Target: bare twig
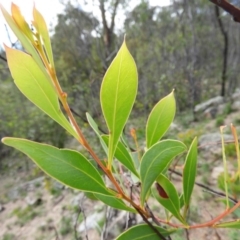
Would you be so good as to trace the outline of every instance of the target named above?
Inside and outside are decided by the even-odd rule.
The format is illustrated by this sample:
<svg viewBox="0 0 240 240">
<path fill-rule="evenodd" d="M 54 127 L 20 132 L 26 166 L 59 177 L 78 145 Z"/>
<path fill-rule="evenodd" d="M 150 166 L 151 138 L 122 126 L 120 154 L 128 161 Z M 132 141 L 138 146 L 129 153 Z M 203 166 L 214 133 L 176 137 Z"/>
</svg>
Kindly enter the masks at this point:
<svg viewBox="0 0 240 240">
<path fill-rule="evenodd" d="M 240 22 L 240 9 L 231 4 L 226 0 L 208 0 L 211 2 L 220 7 L 230 14 L 233 17 L 234 21 L 239 22 Z"/>
<path fill-rule="evenodd" d="M 225 197 L 227 196 L 223 193 L 212 189 L 205 185 L 201 183 L 195 182 L 196 185 L 206 190 L 211 193 L 219 196 Z M 177 175 L 182 177 L 182 174 L 174 170 L 169 168 L 169 171 Z M 233 203 L 237 203 L 238 201 L 235 199 L 231 197 L 229 197 L 229 200 L 233 202 Z"/>
<path fill-rule="evenodd" d="M 136 209 L 143 219 L 145 223 L 149 225 L 149 226 L 159 237 L 159 239 L 166 240 L 166 238 L 154 227 L 150 221 L 148 221 L 148 220 L 142 213 L 142 212 L 137 209 Z"/>
<path fill-rule="evenodd" d="M 187 240 L 190 240 L 189 233 L 188 229 L 185 229 L 186 237 Z"/>
<path fill-rule="evenodd" d="M 7 59 L 4 57 L 0 55 L 0 59 L 1 59 L 6 62 L 7 62 Z"/>
</svg>

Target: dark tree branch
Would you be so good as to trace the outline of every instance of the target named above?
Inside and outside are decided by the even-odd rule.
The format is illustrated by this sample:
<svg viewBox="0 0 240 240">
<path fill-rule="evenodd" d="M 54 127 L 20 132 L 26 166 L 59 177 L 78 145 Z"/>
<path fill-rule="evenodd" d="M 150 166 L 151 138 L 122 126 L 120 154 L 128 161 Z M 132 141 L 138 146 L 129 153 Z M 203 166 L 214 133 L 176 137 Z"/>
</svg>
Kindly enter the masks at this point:
<svg viewBox="0 0 240 240">
<path fill-rule="evenodd" d="M 196 185 L 206 190 L 211 193 L 219 196 L 226 197 L 226 195 L 224 193 L 220 192 L 217 191 L 212 189 L 205 185 L 197 182 L 195 182 Z M 174 170 L 169 168 L 169 171 L 177 175 L 182 177 L 182 174 Z M 231 202 L 235 203 L 239 202 L 237 200 L 231 197 L 228 197 L 228 198 Z"/>
<path fill-rule="evenodd" d="M 1 59 L 6 62 L 7 62 L 7 59 L 4 57 L 0 55 L 0 59 Z"/>
<path fill-rule="evenodd" d="M 225 97 L 225 88 L 227 77 L 227 69 L 228 51 L 228 34 L 224 27 L 222 20 L 220 16 L 219 8 L 216 4 L 215 7 L 215 12 L 218 23 L 224 40 L 223 58 L 222 78 L 221 87 L 221 96 Z"/>
<path fill-rule="evenodd" d="M 230 14 L 233 17 L 234 21 L 239 22 L 240 22 L 240 9 L 231 4 L 226 0 L 208 0 L 211 2 L 220 7 Z"/>
</svg>

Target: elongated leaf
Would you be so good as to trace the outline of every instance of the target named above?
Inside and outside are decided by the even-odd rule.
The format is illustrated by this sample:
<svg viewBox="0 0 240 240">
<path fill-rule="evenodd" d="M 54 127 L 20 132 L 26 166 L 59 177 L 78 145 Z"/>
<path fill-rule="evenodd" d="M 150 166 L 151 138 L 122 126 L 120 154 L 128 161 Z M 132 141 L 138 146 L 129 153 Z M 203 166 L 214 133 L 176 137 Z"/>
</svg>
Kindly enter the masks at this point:
<svg viewBox="0 0 240 240">
<path fill-rule="evenodd" d="M 130 212 L 136 213 L 138 212 L 134 209 L 130 207 L 126 206 L 126 205 L 122 200 L 117 198 L 114 196 L 111 197 L 111 196 L 102 195 L 98 194 L 94 194 L 94 196 L 107 205 L 109 205 L 109 206 L 117 209 L 124 210 Z"/>
<path fill-rule="evenodd" d="M 195 182 L 196 173 L 197 167 L 197 153 L 198 155 L 197 148 L 197 138 L 194 138 L 187 155 L 184 167 L 183 174 L 183 190 L 185 206 L 188 207 L 189 205 L 191 196 Z"/>
<path fill-rule="evenodd" d="M 116 238 L 116 240 L 155 240 L 159 240 L 160 239 L 156 232 L 148 225 L 144 224 L 142 224 L 132 227 L 126 231 Z M 155 229 L 159 231 L 160 234 L 164 237 L 168 236 L 177 230 L 173 229 L 169 229 L 169 230 L 162 228 L 158 226 L 154 226 Z"/>
<path fill-rule="evenodd" d="M 24 48 L 32 57 L 45 76 L 49 81 L 49 82 L 51 81 L 40 58 L 38 54 L 28 38 L 23 34 L 15 22 L 10 14 L 6 11 L 4 7 L 0 4 L 0 7 L 3 15 L 6 21 L 18 39 L 21 43 Z"/>
<path fill-rule="evenodd" d="M 15 138 L 3 138 L 2 142 L 7 145 L 13 147 L 17 149 L 25 154 L 35 162 L 42 170 L 55 179 L 68 186 L 77 189 L 88 192 L 92 192 L 100 194 L 108 195 L 113 196 L 107 189 L 99 173 L 87 159 L 82 155 L 76 151 L 65 149 L 59 149 L 49 145 L 43 144 L 38 143 L 23 139 Z"/>
<path fill-rule="evenodd" d="M 147 193 L 156 179 L 170 164 L 174 157 L 182 153 L 186 150 L 186 147 L 182 142 L 174 140 L 164 140 L 162 141 L 157 143 L 147 150 L 147 151 L 143 156 L 141 161 L 140 170 L 140 175 L 142 184 L 141 199 L 141 203 L 143 206 Z"/>
<path fill-rule="evenodd" d="M 173 92 L 168 95 L 159 101 L 152 110 L 148 118 L 148 119 L 146 127 L 146 137 L 147 147 L 149 148 L 160 140 L 166 132 L 170 126 L 174 118 L 176 110 L 176 105 L 174 96 Z"/>
<path fill-rule="evenodd" d="M 36 64 L 31 56 L 18 50 L 12 49 L 5 46 L 9 66 L 11 73 L 15 83 L 19 89 L 27 98 L 48 115 L 57 122 L 64 128 L 72 135 L 76 138 L 78 138 L 77 134 L 63 114 L 60 108 L 56 91 L 53 88 L 51 84 Z"/>
<path fill-rule="evenodd" d="M 34 19 L 33 24 L 36 29 L 38 33 L 41 37 L 45 48 L 48 59 L 52 67 L 53 68 L 54 68 L 54 64 L 52 52 L 51 44 L 49 35 L 46 23 L 43 17 L 39 11 L 35 8 L 35 4 L 33 10 L 33 15 Z"/>
<path fill-rule="evenodd" d="M 152 191 L 155 197 L 159 203 L 163 206 L 179 220 L 179 221 L 184 222 L 183 218 L 180 213 L 180 206 L 179 197 L 177 192 L 174 186 L 170 181 L 169 179 L 164 176 L 165 175 L 160 174 L 154 187 L 153 186 Z"/>
<path fill-rule="evenodd" d="M 240 229 L 240 219 L 236 219 L 238 220 L 222 223 L 214 225 L 214 227 L 219 228 L 229 228 Z"/>
<path fill-rule="evenodd" d="M 120 162 L 129 170 L 137 176 L 139 177 L 139 175 L 135 168 L 133 160 L 130 154 L 122 142 L 119 141 L 117 145 L 117 147 L 114 155 L 119 161 Z M 103 135 L 102 137 L 105 143 L 108 145 L 109 141 L 109 137 L 107 135 Z"/>
<path fill-rule="evenodd" d="M 108 154 L 108 148 L 106 144 L 102 138 L 102 137 L 99 131 L 98 126 L 94 120 L 90 115 L 89 113 L 86 113 L 87 120 L 89 124 L 92 128 L 98 137 L 103 148 L 106 154 Z"/>
<path fill-rule="evenodd" d="M 103 80 L 100 93 L 100 98 L 102 110 L 108 127 L 110 136 L 109 145 L 108 164 L 111 165 L 116 147 L 126 122 L 129 116 L 135 100 L 137 92 L 137 71 L 136 66 L 134 60 L 128 50 L 126 45 L 124 41 L 117 55 L 111 64 L 106 73 Z"/>
</svg>

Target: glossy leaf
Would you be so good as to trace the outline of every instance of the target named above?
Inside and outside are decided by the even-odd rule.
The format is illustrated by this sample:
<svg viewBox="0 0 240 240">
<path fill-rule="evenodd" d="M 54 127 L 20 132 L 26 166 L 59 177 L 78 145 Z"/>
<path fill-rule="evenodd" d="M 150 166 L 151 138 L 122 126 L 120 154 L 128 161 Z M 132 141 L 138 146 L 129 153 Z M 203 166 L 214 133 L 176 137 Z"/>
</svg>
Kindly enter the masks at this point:
<svg viewBox="0 0 240 240">
<path fill-rule="evenodd" d="M 65 149 L 59 149 L 49 145 L 43 144 L 38 143 L 23 139 L 15 138 L 3 138 L 2 142 L 7 145 L 13 147 L 18 150 L 25 154 L 30 158 L 46 173 L 55 179 L 64 184 L 68 186 L 82 191 L 91 192 L 112 196 L 112 195 L 105 186 L 105 185 L 99 173 L 87 159 L 82 155 L 76 151 Z"/>
<path fill-rule="evenodd" d="M 43 42 L 44 47 L 49 61 L 53 69 L 54 67 L 53 55 L 52 52 L 51 43 L 47 27 L 46 23 L 43 17 L 39 11 L 37 10 L 35 6 L 34 5 L 33 11 L 33 15 L 34 19 L 33 24 L 36 30 L 37 30 L 37 34 L 39 34 Z"/>
<path fill-rule="evenodd" d="M 76 138 L 78 138 L 77 134 L 63 114 L 60 108 L 57 94 L 51 84 L 39 68 L 31 56 L 21 51 L 5 47 L 9 67 L 13 78 L 15 83 L 21 92 L 32 102 L 44 112 L 57 122 L 64 128 L 72 135 Z"/>
<path fill-rule="evenodd" d="M 195 182 L 196 173 L 197 167 L 197 157 L 198 153 L 197 148 L 197 138 L 194 138 L 194 139 L 189 149 L 185 162 L 183 173 L 183 191 L 185 206 L 188 208 L 190 201 L 191 196 Z"/>
<path fill-rule="evenodd" d="M 32 57 L 45 76 L 49 81 L 49 82 L 51 81 L 47 73 L 40 57 L 33 46 L 30 41 L 26 36 L 20 29 L 16 23 L 13 19 L 11 15 L 6 11 L 4 7 L 0 4 L 0 7 L 3 15 L 5 19 L 9 26 L 12 30 L 18 39 L 21 43 L 24 48 Z"/>
<path fill-rule="evenodd" d="M 219 228 L 229 228 L 240 229 L 240 219 L 238 219 L 238 220 L 227 222 L 214 225 L 214 227 Z"/>
<path fill-rule="evenodd" d="M 164 207 L 178 219 L 179 221 L 184 222 L 184 221 L 180 213 L 180 206 L 179 197 L 177 192 L 174 186 L 170 181 L 169 179 L 164 176 L 161 173 L 157 179 L 157 183 L 156 181 L 155 186 L 153 186 L 152 191 L 155 197 L 160 204 Z"/>
<path fill-rule="evenodd" d="M 140 170 L 140 175 L 142 184 L 141 199 L 141 203 L 143 206 L 147 193 L 152 185 L 157 178 L 163 171 L 167 169 L 174 157 L 182 153 L 186 150 L 186 147 L 182 142 L 174 140 L 164 140 L 160 142 L 159 142 L 151 147 L 147 151 L 143 156 L 141 161 Z"/>
<path fill-rule="evenodd" d="M 124 41 L 117 55 L 111 64 L 106 73 L 103 80 L 100 93 L 100 97 L 101 105 L 104 117 L 106 121 L 109 131 L 110 138 L 109 141 L 109 145 L 108 164 L 111 165 L 116 147 L 119 139 L 121 135 L 126 122 L 129 116 L 135 100 L 137 92 L 137 78 L 137 69 L 133 58 L 129 52 L 126 45 Z"/>
<path fill-rule="evenodd" d="M 147 147 L 149 148 L 160 140 L 166 132 L 170 126 L 174 118 L 176 110 L 176 105 L 174 96 L 173 92 L 168 95 L 159 101 L 152 110 L 148 118 L 148 119 L 146 127 L 146 137 Z"/>
<path fill-rule="evenodd" d="M 148 225 L 144 224 L 142 224 L 132 227 L 124 232 L 115 239 L 117 240 L 158 240 L 160 239 L 156 232 Z M 155 229 L 159 231 L 160 234 L 164 237 L 166 237 L 176 231 L 175 229 L 171 229 L 169 230 L 162 228 L 158 226 L 154 226 Z"/>
<path fill-rule="evenodd" d="M 98 137 L 103 148 L 106 154 L 108 154 L 108 148 L 106 144 L 102 138 L 102 137 L 99 131 L 98 126 L 94 120 L 90 115 L 89 113 L 86 113 L 87 120 L 89 124 L 92 128 Z"/>
<path fill-rule="evenodd" d="M 116 159 L 120 162 L 129 170 L 137 176 L 139 176 L 138 172 L 137 172 L 135 167 L 134 164 L 133 160 L 130 154 L 122 142 L 119 141 L 117 145 L 117 147 L 114 155 Z M 107 135 L 103 135 L 102 137 L 105 143 L 108 145 L 109 141 L 109 137 Z"/>
<path fill-rule="evenodd" d="M 96 197 L 97 198 L 101 201 L 107 205 L 111 206 L 110 207 L 118 209 L 123 210 L 130 212 L 137 213 L 135 209 L 132 208 L 127 206 L 126 205 L 123 200 L 120 199 L 116 197 L 112 196 L 113 197 L 109 196 L 97 194 L 94 194 Z"/>
</svg>

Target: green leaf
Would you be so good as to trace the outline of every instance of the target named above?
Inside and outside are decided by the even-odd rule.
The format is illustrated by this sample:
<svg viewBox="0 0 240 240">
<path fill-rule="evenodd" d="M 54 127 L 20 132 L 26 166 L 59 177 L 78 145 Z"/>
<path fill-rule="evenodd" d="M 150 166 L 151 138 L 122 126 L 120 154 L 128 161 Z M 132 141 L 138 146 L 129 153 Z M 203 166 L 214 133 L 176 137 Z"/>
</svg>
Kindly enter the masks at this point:
<svg viewBox="0 0 240 240">
<path fill-rule="evenodd" d="M 125 167 L 138 177 L 139 177 L 139 173 L 137 172 L 135 167 L 134 164 L 133 160 L 130 154 L 124 145 L 120 140 L 117 145 L 117 147 L 114 155 L 118 161 L 122 163 Z M 109 141 L 109 136 L 105 135 L 103 135 L 102 138 L 107 145 L 108 145 Z"/>
<path fill-rule="evenodd" d="M 44 112 L 57 122 L 64 128 L 73 136 L 78 139 L 77 133 L 75 131 L 63 114 L 60 108 L 57 94 L 51 84 L 40 69 L 31 56 L 21 51 L 5 47 L 9 67 L 13 78 L 15 83 L 21 92 L 32 102 Z"/>
<path fill-rule="evenodd" d="M 160 140 L 166 132 L 170 126 L 174 118 L 176 110 L 176 105 L 174 96 L 173 92 L 168 95 L 159 101 L 152 110 L 148 118 L 147 124 L 146 127 L 146 136 L 147 148 L 149 148 Z"/>
<path fill-rule="evenodd" d="M 136 213 L 138 212 L 134 209 L 130 207 L 126 206 L 126 205 L 123 200 L 116 198 L 118 197 L 112 196 L 113 197 L 109 196 L 97 194 L 94 194 L 96 197 L 97 198 L 101 201 L 107 205 L 112 206 L 110 207 L 114 208 L 127 211 L 130 212 Z"/>
<path fill-rule="evenodd" d="M 46 23 L 43 17 L 39 11 L 34 6 L 33 11 L 33 15 L 34 19 L 33 24 L 36 29 L 38 34 L 40 35 L 43 42 L 44 47 L 49 61 L 53 69 L 54 67 L 54 63 L 52 51 L 50 38 L 49 35 Z"/>
<path fill-rule="evenodd" d="M 197 146 L 197 138 L 195 137 L 189 149 L 188 153 L 186 157 L 183 173 L 183 191 L 185 206 L 185 208 L 188 208 L 190 201 L 191 196 L 195 182 L 196 173 L 197 167 L 197 153 L 198 155 Z"/>
<path fill-rule="evenodd" d="M 214 225 L 215 228 L 229 228 L 240 229 L 240 219 L 236 219 L 238 220 L 222 223 Z"/>
<path fill-rule="evenodd" d="M 86 113 L 87 120 L 89 124 L 92 128 L 98 137 L 105 153 L 108 154 L 108 148 L 106 144 L 102 138 L 102 137 L 99 131 L 98 126 L 91 116 L 90 115 L 89 113 Z"/>
<path fill-rule="evenodd" d="M 41 70 L 42 72 L 49 81 L 51 81 L 47 73 L 40 57 L 34 47 L 31 43 L 30 41 L 20 29 L 13 19 L 11 15 L 6 11 L 4 7 L 0 4 L 0 7 L 3 15 L 6 21 L 18 39 L 21 43 L 24 48 L 32 57 Z"/>
<path fill-rule="evenodd" d="M 142 224 L 132 227 L 126 231 L 116 238 L 116 240 L 155 240 L 159 240 L 160 239 L 156 232 L 148 225 L 144 224 Z M 154 226 L 155 229 L 159 231 L 160 234 L 164 237 L 168 236 L 174 232 L 176 231 L 176 229 L 172 229 L 168 230 L 160 227 L 158 226 Z"/>
<path fill-rule="evenodd" d="M 141 203 L 143 206 L 147 193 L 152 185 L 157 178 L 163 171 L 167 169 L 174 157 L 182 153 L 186 150 L 186 147 L 182 142 L 174 140 L 164 140 L 162 141 L 157 143 L 147 150 L 143 156 L 141 161 L 140 170 L 140 175 L 142 184 L 141 199 Z"/>
<path fill-rule="evenodd" d="M 100 97 L 101 105 L 104 117 L 106 121 L 109 131 L 110 138 L 109 143 L 108 165 L 110 166 L 112 162 L 117 143 L 120 137 L 126 122 L 129 116 L 135 100 L 137 92 L 138 79 L 137 74 L 137 69 L 133 58 L 129 52 L 126 45 L 124 41 L 117 55 L 111 64 L 107 71 L 105 75 L 101 86 Z"/>
<path fill-rule="evenodd" d="M 180 213 L 180 206 L 179 197 L 177 192 L 174 186 L 170 181 L 169 179 L 164 176 L 165 175 L 160 174 L 154 187 L 152 189 L 153 194 L 159 203 L 164 207 L 178 219 L 179 221 L 184 222 L 183 218 Z"/>
<path fill-rule="evenodd" d="M 38 143 L 23 139 L 15 138 L 3 138 L 2 142 L 7 145 L 15 148 L 25 154 L 30 158 L 46 173 L 55 179 L 64 184 L 68 186 L 82 191 L 91 192 L 112 196 L 112 195 L 105 186 L 105 185 L 99 173 L 87 159 L 82 155 L 76 151 L 65 149 L 59 149 L 49 145 L 43 144 Z"/>
</svg>

